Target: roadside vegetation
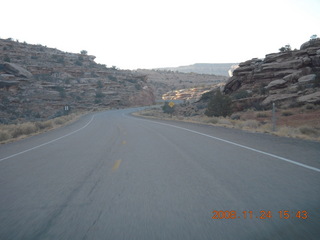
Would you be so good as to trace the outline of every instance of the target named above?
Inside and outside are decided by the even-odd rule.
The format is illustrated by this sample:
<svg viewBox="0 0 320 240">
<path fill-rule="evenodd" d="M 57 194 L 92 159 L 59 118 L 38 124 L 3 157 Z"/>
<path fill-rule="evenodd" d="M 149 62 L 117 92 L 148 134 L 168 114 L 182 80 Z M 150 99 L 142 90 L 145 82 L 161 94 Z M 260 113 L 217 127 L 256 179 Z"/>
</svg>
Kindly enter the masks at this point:
<svg viewBox="0 0 320 240">
<path fill-rule="evenodd" d="M 0 144 L 6 143 L 25 138 L 29 136 L 35 135 L 41 133 L 60 127 L 72 122 L 76 120 L 80 117 L 81 113 L 72 113 L 72 114 L 59 117 L 49 120 L 45 121 L 33 122 L 28 122 L 17 124 L 0 124 Z"/>
<path fill-rule="evenodd" d="M 276 120 L 275 131 L 273 131 L 272 114 L 272 110 L 259 111 L 250 109 L 240 112 L 235 112 L 228 116 L 208 116 L 203 113 L 191 116 L 184 116 L 175 112 L 171 115 L 166 113 L 160 108 L 153 108 L 134 113 L 133 115 L 156 119 L 182 121 L 224 127 L 240 129 L 253 132 L 267 133 L 279 136 L 297 138 L 311 140 L 320 141 L 320 106 L 318 105 L 309 104 L 299 108 L 281 109 L 277 109 L 276 114 Z"/>
</svg>

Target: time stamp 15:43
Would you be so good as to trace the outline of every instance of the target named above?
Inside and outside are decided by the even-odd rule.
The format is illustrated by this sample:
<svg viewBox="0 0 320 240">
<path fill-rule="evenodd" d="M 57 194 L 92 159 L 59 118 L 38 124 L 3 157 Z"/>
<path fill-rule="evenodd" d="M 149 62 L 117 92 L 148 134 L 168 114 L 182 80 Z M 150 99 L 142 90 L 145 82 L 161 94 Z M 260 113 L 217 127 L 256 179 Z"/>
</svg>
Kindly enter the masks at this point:
<svg viewBox="0 0 320 240">
<path fill-rule="evenodd" d="M 263 210 L 255 212 L 250 210 L 246 211 L 238 212 L 234 210 L 227 211 L 215 210 L 213 211 L 212 212 L 212 219 L 270 219 L 275 217 L 281 219 L 291 219 L 295 218 L 300 219 L 307 219 L 308 217 L 308 212 L 304 210 L 293 211 L 285 210 L 275 211 L 277 212 Z"/>
</svg>

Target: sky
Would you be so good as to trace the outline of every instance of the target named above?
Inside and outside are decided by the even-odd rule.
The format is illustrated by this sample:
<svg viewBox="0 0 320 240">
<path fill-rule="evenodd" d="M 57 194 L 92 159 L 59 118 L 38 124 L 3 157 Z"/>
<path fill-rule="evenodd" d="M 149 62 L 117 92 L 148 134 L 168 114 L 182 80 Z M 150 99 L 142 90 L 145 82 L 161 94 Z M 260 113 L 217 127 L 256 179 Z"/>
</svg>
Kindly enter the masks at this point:
<svg viewBox="0 0 320 240">
<path fill-rule="evenodd" d="M 180 0 L 49 0 L 11 0 L 1 2 L 0 27 L 0 38 L 5 39 L 10 38 L 32 44 L 39 44 L 68 52 L 80 53 L 81 50 L 86 50 L 88 54 L 96 56 L 95 62 L 124 69 L 174 67 L 188 65 L 196 63 L 238 63 L 254 58 L 264 58 L 266 54 L 277 52 L 279 48 L 288 44 L 297 49 L 314 34 L 320 36 L 320 0 Z"/>
</svg>

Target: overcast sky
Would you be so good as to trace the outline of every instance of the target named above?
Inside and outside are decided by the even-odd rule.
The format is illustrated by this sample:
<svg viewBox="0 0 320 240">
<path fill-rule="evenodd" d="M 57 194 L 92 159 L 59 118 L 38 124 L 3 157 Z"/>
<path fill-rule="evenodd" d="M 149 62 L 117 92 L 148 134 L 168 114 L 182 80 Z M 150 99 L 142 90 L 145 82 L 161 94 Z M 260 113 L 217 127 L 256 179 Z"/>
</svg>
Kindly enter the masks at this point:
<svg viewBox="0 0 320 240">
<path fill-rule="evenodd" d="M 40 44 L 66 51 L 78 53 L 82 50 L 87 50 L 88 54 L 97 56 L 96 62 L 125 69 L 168 67 L 187 65 L 195 63 L 225 63 L 242 62 L 255 57 L 263 58 L 268 53 L 277 52 L 280 47 L 289 44 L 294 48 L 299 48 L 301 44 L 309 40 L 311 35 L 316 34 L 320 37 L 320 0 L 171 0 L 56 0 L 52 1 L 44 0 L 8 0 L 1 3 L 0 23 L 1 21 L 0 38 L 11 38 L 33 44 Z"/>
</svg>

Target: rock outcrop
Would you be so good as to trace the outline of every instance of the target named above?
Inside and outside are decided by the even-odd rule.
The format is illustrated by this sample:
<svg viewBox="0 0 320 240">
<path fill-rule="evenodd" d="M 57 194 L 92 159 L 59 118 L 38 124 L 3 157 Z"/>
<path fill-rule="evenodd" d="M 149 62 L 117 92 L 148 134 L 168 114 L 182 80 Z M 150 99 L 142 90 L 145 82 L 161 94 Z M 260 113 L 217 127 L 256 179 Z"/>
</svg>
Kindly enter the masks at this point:
<svg viewBox="0 0 320 240">
<path fill-rule="evenodd" d="M 233 95 L 240 91 L 247 91 L 251 93 L 250 99 L 238 100 L 238 102 L 244 101 L 247 105 L 247 101 L 257 102 L 257 98 L 263 107 L 269 107 L 274 101 L 280 106 L 286 106 L 298 104 L 315 103 L 320 103 L 320 98 L 318 93 L 320 90 L 320 39 L 313 39 L 303 44 L 299 50 L 281 52 L 266 55 L 265 59 L 259 59 L 255 58 L 239 64 L 239 67 L 233 71 L 233 75 L 226 84 L 224 89 L 224 93 Z"/>
<path fill-rule="evenodd" d="M 98 64 L 94 62 L 95 57 L 90 55 L 82 54 L 68 53 L 39 45 L 34 45 L 6 40 L 0 39 L 0 123 L 7 123 L 28 120 L 36 120 L 52 118 L 63 114 L 64 106 L 68 105 L 73 110 L 91 110 L 98 107 L 105 108 L 119 108 L 133 106 L 150 105 L 154 103 L 155 99 L 153 91 L 148 82 L 147 75 L 131 71 L 119 70 L 114 67 L 108 68 L 104 65 Z"/>
</svg>

